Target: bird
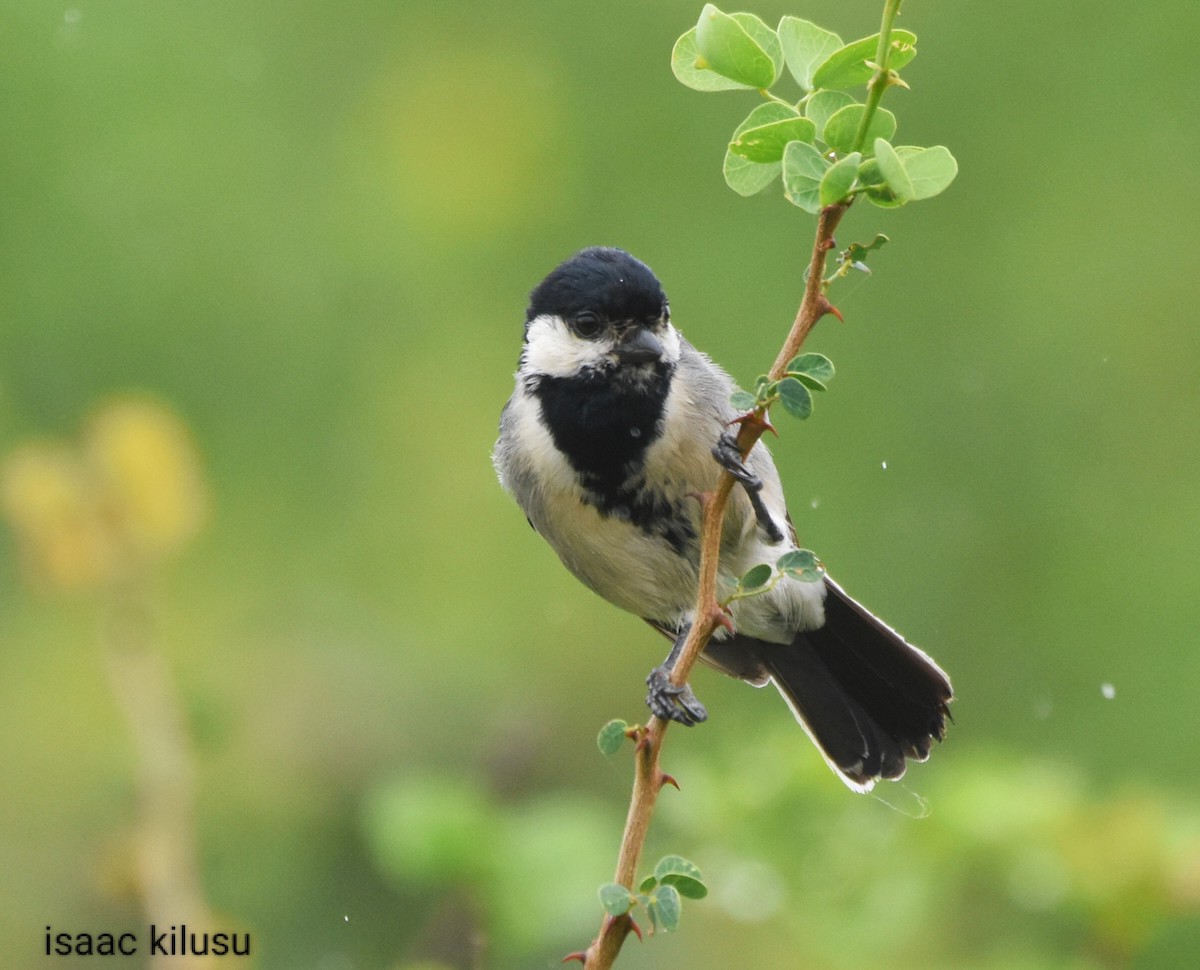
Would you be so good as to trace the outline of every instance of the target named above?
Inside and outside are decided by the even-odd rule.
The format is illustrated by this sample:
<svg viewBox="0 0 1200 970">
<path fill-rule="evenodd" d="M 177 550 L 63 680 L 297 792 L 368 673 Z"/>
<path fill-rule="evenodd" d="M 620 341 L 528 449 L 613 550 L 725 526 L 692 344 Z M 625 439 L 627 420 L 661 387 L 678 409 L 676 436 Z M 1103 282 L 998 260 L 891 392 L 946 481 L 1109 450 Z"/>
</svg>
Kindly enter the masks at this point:
<svg viewBox="0 0 1200 970">
<path fill-rule="evenodd" d="M 695 619 L 701 525 L 697 495 L 713 489 L 727 467 L 743 486 L 732 491 L 724 520 L 718 573 L 724 595 L 756 564 L 774 562 L 799 547 L 774 459 L 761 439 L 743 459 L 730 434 L 741 414 L 730 401 L 737 385 L 723 369 L 689 343 L 672 323 L 669 301 L 655 273 L 623 249 L 596 246 L 576 252 L 551 271 L 530 293 L 513 393 L 503 407 L 492 459 L 501 484 L 572 575 L 604 599 L 642 619 L 673 642 L 671 653 L 648 676 L 647 704 L 654 715 L 690 726 L 706 720 L 709 714 L 690 686 L 671 684 L 669 672 Z M 755 686 L 774 684 L 829 766 L 851 790 L 866 793 L 880 779 L 900 779 L 909 761 L 926 761 L 933 741 L 943 740 L 953 693 L 949 678 L 934 660 L 849 596 L 827 573 L 812 581 L 784 576 L 759 595 L 735 598 L 726 607 L 732 630 L 718 627 L 699 658 L 708 665 Z"/>
</svg>

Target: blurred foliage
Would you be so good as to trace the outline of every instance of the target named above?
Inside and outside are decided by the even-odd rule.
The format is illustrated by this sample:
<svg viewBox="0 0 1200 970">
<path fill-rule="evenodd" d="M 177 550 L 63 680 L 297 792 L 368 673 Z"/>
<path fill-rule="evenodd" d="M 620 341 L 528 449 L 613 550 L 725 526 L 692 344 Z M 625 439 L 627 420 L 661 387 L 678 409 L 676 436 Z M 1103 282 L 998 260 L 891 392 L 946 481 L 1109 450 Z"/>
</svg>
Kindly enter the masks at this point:
<svg viewBox="0 0 1200 970">
<path fill-rule="evenodd" d="M 566 254 L 587 244 L 621 244 L 658 270 L 684 333 L 747 384 L 768 365 L 795 310 L 810 224 L 792 207 L 727 191 L 719 164 L 746 106 L 737 95 L 696 97 L 671 77 L 670 44 L 698 12 L 695 2 L 402 4 L 28 3 L 0 9 L 0 442 L 9 528 L 0 539 L 0 947 L 6 967 L 38 967 L 43 927 L 137 929 L 141 919 L 129 876 L 135 755 L 96 648 L 109 514 L 96 515 L 96 490 L 162 473 L 142 540 L 179 533 L 151 557 L 160 646 L 178 683 L 195 751 L 199 858 L 207 902 L 255 940 L 256 967 L 543 967 L 588 942 L 601 914 L 595 888 L 610 879 L 630 782 L 623 759 L 595 753 L 595 728 L 613 716 L 642 719 L 643 677 L 663 649 L 642 624 L 603 605 L 566 575 L 494 483 L 487 456 L 515 362 L 528 289 Z M 841 582 L 936 656 L 955 678 L 957 724 L 930 761 L 876 799 L 852 797 L 828 772 L 778 699 L 701 671 L 695 684 L 713 719 L 669 738 L 665 764 L 684 789 L 665 794 L 647 859 L 678 852 L 702 866 L 711 894 L 686 906 L 680 933 L 626 947 L 621 965 L 995 968 L 1179 968 L 1200 949 L 1194 723 L 1198 673 L 1190 612 L 1197 576 L 1200 331 L 1191 322 L 1200 186 L 1178 174 L 1200 147 L 1193 115 L 1195 4 L 953 5 L 907 0 L 901 20 L 922 38 L 899 101 L 907 138 L 952 144 L 962 173 L 937 206 L 850 211 L 838 245 L 891 238 L 837 298 L 848 323 L 822 322 L 809 348 L 838 360 L 838 379 L 815 416 L 775 444 L 801 536 Z M 95 412 L 114 397 L 162 406 L 185 431 L 135 433 L 98 465 Z M 856 38 L 877 30 L 877 2 L 755 3 L 766 22 L 794 13 Z M 193 493 L 179 442 L 202 455 L 207 485 Z M 82 543 L 37 561 L 43 534 Z"/>
</svg>

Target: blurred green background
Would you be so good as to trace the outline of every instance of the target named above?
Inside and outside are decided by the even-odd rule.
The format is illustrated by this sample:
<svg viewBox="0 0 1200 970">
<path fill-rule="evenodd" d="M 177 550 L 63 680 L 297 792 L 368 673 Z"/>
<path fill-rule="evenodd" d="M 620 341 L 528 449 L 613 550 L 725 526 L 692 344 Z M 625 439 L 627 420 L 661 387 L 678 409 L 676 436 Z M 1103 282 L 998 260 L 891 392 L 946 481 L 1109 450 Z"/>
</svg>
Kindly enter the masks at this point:
<svg viewBox="0 0 1200 970">
<path fill-rule="evenodd" d="M 669 73 L 671 44 L 699 15 L 699 2 L 518 2 L 26 2 L 0 7 L 0 448 L 8 456 L 35 441 L 77 442 L 112 394 L 147 393 L 187 426 L 206 479 L 206 526 L 174 553 L 150 556 L 136 595 L 153 620 L 150 644 L 173 678 L 195 777 L 193 849 L 212 928 L 252 933 L 256 968 L 550 967 L 592 938 L 601 916 L 594 888 L 611 877 L 629 789 L 629 759 L 600 757 L 592 739 L 608 717 L 643 718 L 643 676 L 664 650 L 659 638 L 575 584 L 495 483 L 488 455 L 517 356 L 527 291 L 561 258 L 587 244 L 623 245 L 657 269 L 683 332 L 745 382 L 768 365 L 794 312 L 812 221 L 773 192 L 742 201 L 721 182 L 723 143 L 753 99 L 687 91 Z M 894 212 L 856 206 L 839 240 L 891 235 L 870 279 L 835 294 L 848 323 L 825 320 L 808 346 L 834 358 L 840 375 L 813 419 L 776 443 L 799 533 L 850 590 L 933 654 L 955 679 L 955 725 L 932 759 L 874 797 L 852 796 L 828 771 L 778 698 L 701 670 L 694 680 L 712 721 L 669 736 L 665 763 L 684 788 L 664 794 L 646 861 L 677 851 L 703 867 L 713 894 L 685 908 L 680 934 L 627 944 L 621 967 L 1181 968 L 1200 952 L 1200 795 L 1195 622 L 1200 518 L 1197 256 L 1196 4 L 957 4 L 909 0 L 899 22 L 921 38 L 905 91 L 888 94 L 904 142 L 950 145 L 962 170 L 945 197 Z M 15 524 L 0 537 L 0 955 L 4 967 L 45 967 L 44 931 L 141 930 L 146 889 L 134 863 L 144 796 L 138 749 L 114 693 L 108 656 L 121 636 L 122 584 L 40 580 Z M 879 2 L 762 2 L 751 8 L 770 23 L 792 12 L 854 39 L 877 29 Z"/>
</svg>

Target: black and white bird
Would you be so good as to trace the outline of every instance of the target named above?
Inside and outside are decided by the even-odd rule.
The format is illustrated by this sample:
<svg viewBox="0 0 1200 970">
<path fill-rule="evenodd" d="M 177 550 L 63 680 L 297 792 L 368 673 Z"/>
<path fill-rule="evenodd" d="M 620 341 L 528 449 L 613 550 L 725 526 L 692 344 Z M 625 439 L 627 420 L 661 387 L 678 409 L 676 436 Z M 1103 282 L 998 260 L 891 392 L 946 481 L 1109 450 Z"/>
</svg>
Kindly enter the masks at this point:
<svg viewBox="0 0 1200 970">
<path fill-rule="evenodd" d="M 708 715 L 689 687 L 673 687 L 666 676 L 693 618 L 698 577 L 700 507 L 694 496 L 714 487 L 724 465 L 746 485 L 730 495 L 722 538 L 719 573 L 727 592 L 755 564 L 772 563 L 797 546 L 780 480 L 770 453 L 760 441 L 743 461 L 731 444 L 734 382 L 722 369 L 688 343 L 671 323 L 667 297 L 653 271 L 625 251 L 590 247 L 568 258 L 531 292 L 515 390 L 503 410 L 493 460 L 501 482 L 570 572 L 604 599 L 640 617 L 676 643 L 667 662 L 650 672 L 648 704 L 654 714 L 692 725 Z M 757 686 L 774 683 L 833 770 L 854 790 L 867 792 L 878 778 L 897 779 L 905 772 L 906 759 L 925 760 L 933 741 L 942 739 L 953 689 L 936 663 L 825 578 L 812 583 L 786 577 L 767 592 L 731 602 L 732 635 L 720 627 L 701 658 L 713 667 Z"/>
</svg>

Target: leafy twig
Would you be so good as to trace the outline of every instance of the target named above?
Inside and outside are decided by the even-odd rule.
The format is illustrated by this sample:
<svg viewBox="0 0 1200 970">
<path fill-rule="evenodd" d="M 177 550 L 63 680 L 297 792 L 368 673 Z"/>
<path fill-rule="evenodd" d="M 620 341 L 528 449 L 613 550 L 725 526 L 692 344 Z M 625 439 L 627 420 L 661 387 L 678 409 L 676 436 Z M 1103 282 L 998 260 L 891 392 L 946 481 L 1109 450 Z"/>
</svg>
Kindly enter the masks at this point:
<svg viewBox="0 0 1200 970">
<path fill-rule="evenodd" d="M 703 512 L 698 593 L 693 625 L 669 679 L 678 686 L 687 682 L 694 664 L 717 627 L 730 622 L 718 599 L 717 585 L 722 525 L 726 506 L 736 479 L 726 471 L 722 473 L 715 489 L 700 496 Z M 614 880 L 632 891 L 636 884 L 638 866 L 658 795 L 664 784 L 674 782 L 660 767 L 660 754 L 669 722 L 654 716 L 648 725 L 635 731 L 635 775 L 632 794 Z M 837 313 L 825 296 L 823 284 L 827 254 L 834 246 L 834 233 L 849 204 L 830 205 L 820 212 L 803 298 L 790 332 L 768 376 L 773 380 L 780 380 L 815 324 L 827 313 Z M 629 914 L 604 919 L 598 937 L 583 955 L 585 970 L 609 970 L 634 924 Z M 736 443 L 745 457 L 769 426 L 763 414 L 753 410 L 742 422 Z"/>
</svg>

